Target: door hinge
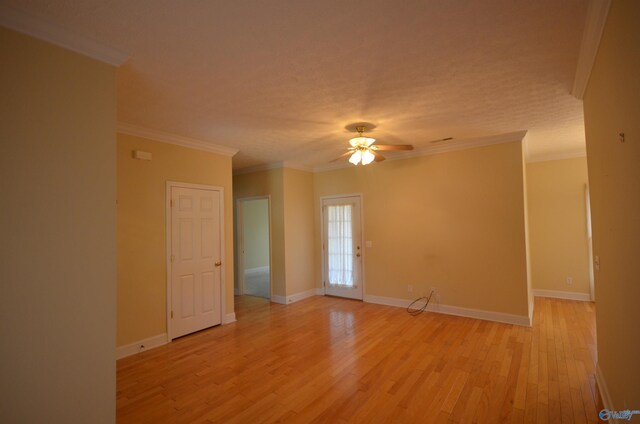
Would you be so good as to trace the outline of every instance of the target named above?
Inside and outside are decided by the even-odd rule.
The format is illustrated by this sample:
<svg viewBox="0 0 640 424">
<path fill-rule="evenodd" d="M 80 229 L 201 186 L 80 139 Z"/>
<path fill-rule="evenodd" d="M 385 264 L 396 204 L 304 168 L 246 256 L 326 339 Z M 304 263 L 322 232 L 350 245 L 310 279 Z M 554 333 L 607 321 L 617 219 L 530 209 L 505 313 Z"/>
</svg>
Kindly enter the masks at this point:
<svg viewBox="0 0 640 424">
<path fill-rule="evenodd" d="M 172 309 L 171 314 L 171 318 L 172 320 L 174 316 L 174 312 Z"/>
<path fill-rule="evenodd" d="M 174 201 L 172 198 L 170 201 L 170 207 L 173 207 L 174 205 Z"/>
</svg>

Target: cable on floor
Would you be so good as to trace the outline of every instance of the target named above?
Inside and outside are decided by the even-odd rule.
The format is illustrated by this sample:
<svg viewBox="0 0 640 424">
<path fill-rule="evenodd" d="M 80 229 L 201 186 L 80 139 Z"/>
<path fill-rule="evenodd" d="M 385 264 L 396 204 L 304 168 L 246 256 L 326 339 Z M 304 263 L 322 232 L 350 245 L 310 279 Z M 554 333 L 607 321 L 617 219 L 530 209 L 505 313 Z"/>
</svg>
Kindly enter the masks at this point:
<svg viewBox="0 0 640 424">
<path fill-rule="evenodd" d="M 425 311 L 428 305 L 430 300 L 434 293 L 432 290 L 428 297 L 426 296 L 420 297 L 414 300 L 406 309 L 409 314 L 413 316 L 416 316 L 420 314 Z M 415 305 L 421 301 L 425 301 L 424 305 L 420 307 L 416 307 Z"/>
</svg>

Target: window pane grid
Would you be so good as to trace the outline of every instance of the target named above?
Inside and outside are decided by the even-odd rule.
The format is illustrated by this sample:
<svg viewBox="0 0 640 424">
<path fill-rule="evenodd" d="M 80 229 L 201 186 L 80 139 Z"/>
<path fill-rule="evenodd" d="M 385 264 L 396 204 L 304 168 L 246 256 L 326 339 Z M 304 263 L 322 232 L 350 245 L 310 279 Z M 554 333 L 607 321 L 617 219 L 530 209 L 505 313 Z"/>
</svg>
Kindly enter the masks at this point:
<svg viewBox="0 0 640 424">
<path fill-rule="evenodd" d="M 353 287 L 354 282 L 354 255 L 353 250 L 352 219 L 353 205 L 332 205 L 327 207 L 327 212 L 328 216 L 327 221 L 328 230 L 327 245 L 328 273 L 329 284 L 333 285 Z"/>
</svg>

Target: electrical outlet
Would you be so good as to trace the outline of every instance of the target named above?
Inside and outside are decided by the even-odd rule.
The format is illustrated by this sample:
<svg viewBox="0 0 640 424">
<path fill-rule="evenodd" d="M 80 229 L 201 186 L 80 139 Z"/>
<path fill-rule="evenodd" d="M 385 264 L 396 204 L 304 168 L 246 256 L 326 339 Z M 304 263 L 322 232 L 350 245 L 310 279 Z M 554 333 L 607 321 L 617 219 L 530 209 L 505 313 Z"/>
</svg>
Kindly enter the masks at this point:
<svg viewBox="0 0 640 424">
<path fill-rule="evenodd" d="M 408 285 L 407 287 L 407 291 L 410 293 L 414 292 L 413 291 L 413 285 Z"/>
<path fill-rule="evenodd" d="M 139 351 L 143 351 L 145 349 L 145 345 L 143 344 L 141 344 L 139 348 Z"/>
<path fill-rule="evenodd" d="M 573 277 L 566 277 L 566 284 L 569 285 L 573 285 Z"/>
</svg>

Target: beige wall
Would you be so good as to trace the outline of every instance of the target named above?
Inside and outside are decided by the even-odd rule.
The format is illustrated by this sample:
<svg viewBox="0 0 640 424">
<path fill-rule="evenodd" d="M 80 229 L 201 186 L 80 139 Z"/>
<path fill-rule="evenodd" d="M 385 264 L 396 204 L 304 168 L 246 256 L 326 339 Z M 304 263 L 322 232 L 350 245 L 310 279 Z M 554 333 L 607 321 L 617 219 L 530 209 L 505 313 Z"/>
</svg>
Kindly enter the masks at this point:
<svg viewBox="0 0 640 424">
<path fill-rule="evenodd" d="M 237 199 L 256 196 L 271 196 L 271 286 L 273 295 L 286 296 L 285 273 L 284 202 L 283 168 L 281 168 L 240 175 L 233 175 L 234 217 L 237 204 Z M 234 262 L 237 266 L 237 256 Z"/>
<path fill-rule="evenodd" d="M 234 311 L 233 294 L 233 236 L 231 157 L 224 156 L 118 133 L 117 171 L 118 224 L 117 229 L 118 261 L 117 345 L 121 346 L 161 334 L 166 333 L 166 223 L 165 218 L 166 198 L 166 182 L 171 181 L 218 186 L 224 188 L 224 227 L 225 259 L 223 265 L 225 284 L 225 302 L 227 314 Z M 148 161 L 132 159 L 132 150 L 146 151 L 153 153 L 153 160 Z"/>
<path fill-rule="evenodd" d="M 614 409 L 640 409 L 640 340 L 638 329 L 640 319 L 640 150 L 640 57 L 638 53 L 640 46 L 640 2 L 633 0 L 613 0 L 597 56 L 584 99 L 586 137 L 591 201 L 594 254 L 600 257 L 600 269 L 595 271 L 595 277 L 599 365 L 611 395 Z M 617 139 L 620 132 L 626 133 L 626 140 L 623 144 Z"/>
<path fill-rule="evenodd" d="M 234 192 L 234 199 L 257 196 L 271 195 L 271 262 L 272 294 L 276 296 L 289 296 L 315 288 L 314 273 L 314 245 L 315 241 L 313 227 L 314 206 L 313 197 L 313 173 L 286 168 L 268 170 L 233 176 Z"/>
<path fill-rule="evenodd" d="M 590 294 L 586 205 L 585 191 L 588 179 L 586 158 L 569 159 L 538 162 L 527 164 L 528 193 L 528 205 L 530 230 L 533 289 L 574 292 Z M 566 284 L 566 277 L 573 277 L 573 285 Z"/>
<path fill-rule="evenodd" d="M 315 218 L 316 240 L 320 240 L 319 196 L 354 193 L 363 193 L 364 229 L 365 240 L 372 240 L 372 248 L 365 248 L 365 294 L 404 299 L 410 299 L 427 293 L 430 287 L 435 286 L 440 294 L 442 303 L 447 305 L 528 316 L 528 297 L 526 265 L 522 153 L 520 141 L 498 145 L 377 164 L 373 166 L 347 168 L 315 174 Z M 321 267 L 316 266 L 317 287 L 322 286 Z M 320 247 L 316 242 L 316 263 L 321 264 Z M 406 287 L 413 284 L 414 291 L 410 294 Z"/>
<path fill-rule="evenodd" d="M 244 266 L 245 270 L 249 269 L 269 267 L 269 232 L 268 199 L 256 199 L 242 202 L 243 208 L 244 242 Z"/>
<path fill-rule="evenodd" d="M 1 360 L 0 423 L 115 423 L 115 250 L 115 128 L 116 124 L 115 69 L 108 65 L 0 27 L 0 137 L 1 143 L 0 168 L 0 232 L 2 239 L 0 250 L 0 308 L 3 318 L 0 323 Z"/>
<path fill-rule="evenodd" d="M 314 251 L 315 245 L 314 222 L 314 178 L 313 173 L 284 168 L 284 197 L 286 280 L 286 294 L 289 296 L 315 288 L 315 264 Z"/>
</svg>

